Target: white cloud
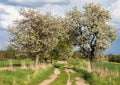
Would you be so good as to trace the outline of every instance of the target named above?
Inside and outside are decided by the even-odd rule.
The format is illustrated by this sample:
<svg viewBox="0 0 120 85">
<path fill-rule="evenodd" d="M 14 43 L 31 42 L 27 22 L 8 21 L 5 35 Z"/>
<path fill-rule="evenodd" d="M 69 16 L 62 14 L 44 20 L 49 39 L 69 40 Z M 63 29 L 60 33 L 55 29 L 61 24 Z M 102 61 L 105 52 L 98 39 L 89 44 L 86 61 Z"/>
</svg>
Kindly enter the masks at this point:
<svg viewBox="0 0 120 85">
<path fill-rule="evenodd" d="M 110 10 L 112 17 L 112 22 L 110 22 L 117 26 L 118 30 L 120 26 L 120 25 L 118 25 L 120 22 L 120 0 L 8 0 L 8 3 L 6 3 L 10 5 L 5 5 L 1 3 L 0 4 L 0 27 L 8 29 L 7 28 L 7 26 L 12 23 L 12 21 L 18 18 L 20 18 L 18 11 L 20 7 L 16 6 L 15 5 L 15 4 L 18 5 L 27 6 L 36 8 L 37 7 L 42 13 L 46 13 L 47 11 L 51 11 L 52 13 L 52 15 L 57 16 L 64 16 L 65 13 L 63 12 L 70 10 L 73 6 L 77 6 L 81 11 L 83 6 L 86 3 L 96 3 L 100 4 L 103 8 Z M 1 35 L 0 42 L 0 49 L 1 49 L 8 45 L 9 44 L 8 40 L 9 39 L 3 36 L 5 34 Z M 62 5 L 60 3 L 65 4 L 63 3 L 68 3 L 70 4 Z M 16 3 L 13 5 L 10 3 Z"/>
<path fill-rule="evenodd" d="M 42 7 L 40 7 L 40 10 L 42 13 L 51 12 L 53 16 L 62 16 L 63 17 L 65 13 L 64 14 L 65 10 L 68 10 L 66 9 L 67 7 L 68 6 L 63 6 L 55 5 L 47 4 Z"/>
<path fill-rule="evenodd" d="M 0 16 L 1 20 L 0 23 L 0 27 L 7 29 L 7 26 L 12 23 L 12 21 L 18 18 L 20 18 L 19 14 L 18 13 L 18 8 L 20 7 L 9 6 L 5 6 L 7 5 L 0 4 L 0 9 L 4 10 L 5 13 L 2 14 L 1 12 Z"/>
<path fill-rule="evenodd" d="M 0 27 L 3 28 L 7 29 L 8 25 L 12 24 L 13 21 L 17 19 L 21 18 L 21 16 L 19 16 L 18 10 L 21 8 L 19 7 L 6 5 L 0 4 Z M 43 13 L 49 12 L 48 11 L 52 13 L 52 15 L 57 16 L 64 16 L 64 12 L 67 8 L 67 5 L 66 7 L 57 5 L 46 4 L 45 6 L 44 4 L 44 6 L 37 9 L 41 9 L 39 10 Z M 26 6 L 25 8 L 27 9 Z"/>
<path fill-rule="evenodd" d="M 117 0 L 113 3 L 112 3 L 110 7 L 107 8 L 110 10 L 113 21 L 113 22 L 120 23 L 120 0 Z"/>
<path fill-rule="evenodd" d="M 49 4 L 45 4 L 41 7 L 38 7 L 42 13 L 44 13 L 48 11 L 51 11 L 52 13 L 52 15 L 59 16 L 64 16 L 65 12 L 66 11 L 70 10 L 73 6 L 76 6 L 81 10 L 83 6 L 86 2 L 89 3 L 98 3 L 102 5 L 102 7 L 104 7 L 110 10 L 112 15 L 113 21 L 119 22 L 120 20 L 120 0 L 115 0 L 117 1 L 111 0 L 95 0 L 97 1 L 93 0 L 69 0 L 70 2 L 70 4 L 65 5 Z M 14 6 L 12 6 L 0 4 L 0 19 L 1 19 L 0 26 L 4 28 L 7 28 L 8 25 L 11 24 L 14 19 L 20 18 L 18 11 L 20 7 Z M 30 3 L 31 1 L 31 3 L 35 2 L 35 3 L 39 2 L 50 3 L 57 3 L 67 1 L 65 0 L 8 0 L 12 2 L 23 3 L 27 4 L 28 2 Z M 4 9 L 4 13 L 1 13 L 3 11 Z M 114 2 L 114 3 L 111 2 L 115 1 Z M 106 3 L 107 2 L 109 3 Z"/>
<path fill-rule="evenodd" d="M 100 4 L 102 8 L 106 8 L 105 9 L 109 7 L 109 5 L 110 7 L 112 3 L 116 1 L 114 0 L 71 0 L 71 6 L 74 7 L 72 6 L 77 6 L 81 11 L 82 9 L 86 2 L 87 3 L 91 3 Z"/>
<path fill-rule="evenodd" d="M 39 3 L 54 3 L 52 4 L 57 3 L 65 3 L 69 0 L 9 0 L 9 2 L 19 3 L 21 4 L 25 4 L 28 5 L 26 4 Z"/>
<path fill-rule="evenodd" d="M 46 2 L 51 3 L 56 3 L 65 2 L 67 0 L 39 0 L 39 1 L 44 2 L 48 3 Z"/>
</svg>

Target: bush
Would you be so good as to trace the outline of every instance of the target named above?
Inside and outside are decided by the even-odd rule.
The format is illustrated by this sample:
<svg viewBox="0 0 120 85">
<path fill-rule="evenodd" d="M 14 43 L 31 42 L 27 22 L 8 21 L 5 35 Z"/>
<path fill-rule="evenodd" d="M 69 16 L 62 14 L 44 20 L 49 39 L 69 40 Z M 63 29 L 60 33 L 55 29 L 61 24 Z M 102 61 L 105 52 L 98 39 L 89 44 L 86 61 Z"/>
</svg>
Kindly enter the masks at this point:
<svg viewBox="0 0 120 85">
<path fill-rule="evenodd" d="M 59 68 L 65 65 L 61 64 L 54 64 L 55 69 L 56 68 Z"/>
<path fill-rule="evenodd" d="M 68 61 L 68 63 L 75 66 L 80 64 L 79 59 L 72 59 Z"/>
</svg>

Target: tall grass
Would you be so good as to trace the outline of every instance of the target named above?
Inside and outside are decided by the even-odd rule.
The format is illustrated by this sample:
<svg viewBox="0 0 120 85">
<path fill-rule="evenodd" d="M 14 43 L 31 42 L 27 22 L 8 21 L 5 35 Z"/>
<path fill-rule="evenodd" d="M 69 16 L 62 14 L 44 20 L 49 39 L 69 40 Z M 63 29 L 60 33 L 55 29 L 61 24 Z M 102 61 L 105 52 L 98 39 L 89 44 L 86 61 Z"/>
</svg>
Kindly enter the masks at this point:
<svg viewBox="0 0 120 85">
<path fill-rule="evenodd" d="M 46 79 L 48 79 L 51 74 L 53 74 L 54 68 L 55 67 L 51 67 L 46 70 L 43 70 L 39 72 L 35 75 L 34 76 L 32 75 L 33 78 L 32 79 L 30 83 L 27 84 L 30 85 L 37 85 Z"/>
<path fill-rule="evenodd" d="M 113 63 L 109 62 L 95 62 L 95 66 L 98 68 L 103 69 L 101 70 L 106 71 L 107 69 L 108 73 L 108 77 L 107 75 L 106 77 L 104 73 L 103 76 L 98 76 L 100 77 L 96 76 L 94 78 L 96 82 L 95 81 L 93 85 L 96 85 L 98 81 L 100 83 L 97 85 L 104 85 L 102 84 L 107 85 L 120 85 L 120 63 L 115 63 L 111 62 Z M 101 79 L 101 77 L 102 77 L 102 78 Z"/>
<path fill-rule="evenodd" d="M 59 68 L 61 72 L 60 76 L 59 74 L 58 77 L 55 79 L 56 80 L 49 85 L 66 85 L 68 77 L 67 72 L 66 74 L 65 68 Z"/>
<path fill-rule="evenodd" d="M 7 60 L 6 60 L 2 61 L 0 61 L 0 67 L 5 67 L 10 64 L 9 63 Z"/>
<path fill-rule="evenodd" d="M 36 71 L 30 69 L 24 70 L 19 69 L 11 71 L 5 70 L 7 71 L 0 71 L 0 85 L 37 85 L 41 82 L 46 79 L 53 73 L 54 69 L 54 67 L 48 67 L 46 70 L 40 69 Z"/>
<path fill-rule="evenodd" d="M 71 63 L 68 63 L 74 65 L 75 70 L 74 68 L 74 70 L 77 72 L 75 74 L 71 73 L 70 72 L 71 76 L 71 80 L 73 83 L 73 85 L 75 85 L 75 79 L 74 79 L 76 76 L 81 77 L 85 79 L 87 81 L 92 85 L 120 85 L 120 65 L 119 63 L 103 62 L 95 62 L 95 67 L 96 67 L 94 71 L 97 71 L 98 70 L 100 75 L 98 75 L 93 73 L 89 73 L 88 68 L 87 70 L 88 64 L 87 60 L 81 59 L 77 60 L 71 60 L 71 62 L 69 61 Z"/>
<path fill-rule="evenodd" d="M 118 70 L 120 73 L 120 63 L 108 62 L 95 62 L 95 66 L 102 69 L 108 69 L 108 70 L 113 72 L 114 71 Z"/>
<path fill-rule="evenodd" d="M 5 70 L 7 71 L 0 71 L 0 79 L 1 85 L 13 85 L 14 84 L 15 85 L 16 82 L 16 85 L 24 85 L 24 82 L 22 81 L 26 80 L 26 75 L 31 75 L 35 72 L 31 70 L 21 70 L 11 71 Z"/>
</svg>

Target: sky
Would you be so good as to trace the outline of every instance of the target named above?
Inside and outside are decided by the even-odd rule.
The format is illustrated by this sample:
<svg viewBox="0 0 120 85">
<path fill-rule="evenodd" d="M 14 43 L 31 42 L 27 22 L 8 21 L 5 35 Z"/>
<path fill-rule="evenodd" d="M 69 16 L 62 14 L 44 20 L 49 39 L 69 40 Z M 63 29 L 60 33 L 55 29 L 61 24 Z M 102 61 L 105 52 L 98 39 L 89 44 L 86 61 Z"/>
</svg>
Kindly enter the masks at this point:
<svg viewBox="0 0 120 85">
<path fill-rule="evenodd" d="M 0 49 L 5 49 L 9 44 L 9 38 L 10 36 L 8 32 L 7 33 L 8 26 L 12 24 L 12 20 L 13 21 L 17 19 L 20 19 L 21 17 L 18 12 L 20 9 L 21 8 L 27 8 L 25 9 L 31 8 L 35 8 L 40 10 L 41 12 L 42 13 L 51 12 L 53 16 L 61 16 L 63 17 L 65 13 L 66 12 L 72 9 L 72 7 L 77 6 L 77 7 L 79 10 L 83 10 L 82 8 L 85 3 L 91 3 L 100 4 L 102 8 L 104 8 L 110 11 L 110 12 L 112 19 L 110 23 L 114 25 L 116 30 L 117 30 L 118 38 L 115 42 L 108 50 L 103 53 L 108 54 L 120 54 L 120 0 L 0 0 Z"/>
</svg>

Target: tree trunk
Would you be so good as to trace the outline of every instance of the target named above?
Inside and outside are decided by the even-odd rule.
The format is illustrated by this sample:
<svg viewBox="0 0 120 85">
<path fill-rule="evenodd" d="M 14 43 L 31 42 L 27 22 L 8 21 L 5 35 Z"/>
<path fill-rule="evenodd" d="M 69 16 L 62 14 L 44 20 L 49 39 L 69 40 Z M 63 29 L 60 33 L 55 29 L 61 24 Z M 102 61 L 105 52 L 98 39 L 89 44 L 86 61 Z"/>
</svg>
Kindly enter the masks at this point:
<svg viewBox="0 0 120 85">
<path fill-rule="evenodd" d="M 93 39 L 92 37 L 90 45 L 91 48 L 90 57 L 89 56 L 90 62 L 90 66 L 92 71 L 93 71 L 94 65 L 93 66 L 95 57 L 96 44 L 97 40 L 96 42 L 96 36 L 98 33 L 99 32 L 95 32 L 93 35 Z"/>
<path fill-rule="evenodd" d="M 26 63 L 24 58 L 21 62 L 21 68 L 23 69 L 27 69 Z"/>
<path fill-rule="evenodd" d="M 89 57 L 88 64 L 88 71 L 91 72 L 93 71 L 94 67 L 94 63 Z"/>
<path fill-rule="evenodd" d="M 90 61 L 90 67 L 92 71 L 94 67 L 93 61 Z"/>
<path fill-rule="evenodd" d="M 94 68 L 94 61 L 95 55 L 94 51 L 95 53 L 95 48 L 93 46 L 92 49 L 89 59 L 90 61 L 90 67 L 92 72 Z"/>
<path fill-rule="evenodd" d="M 14 69 L 13 68 L 13 64 L 12 59 L 9 59 L 9 62 L 10 70 Z"/>
<path fill-rule="evenodd" d="M 38 69 L 39 59 L 39 54 L 36 54 L 35 66 L 36 69 Z"/>
<path fill-rule="evenodd" d="M 50 62 L 52 65 L 53 61 L 53 57 L 51 55 L 51 60 Z"/>
<path fill-rule="evenodd" d="M 47 65 L 48 62 L 48 58 L 46 57 L 45 56 L 44 60 Z"/>
</svg>

